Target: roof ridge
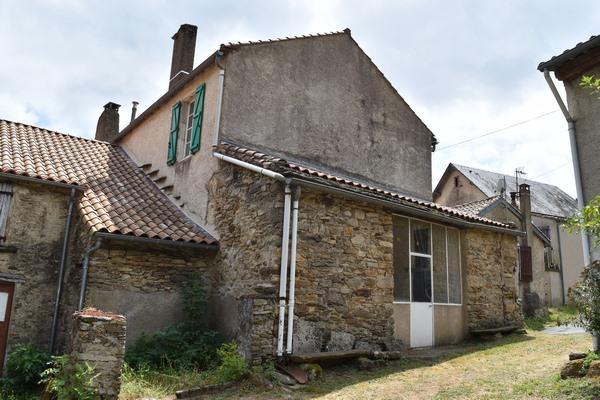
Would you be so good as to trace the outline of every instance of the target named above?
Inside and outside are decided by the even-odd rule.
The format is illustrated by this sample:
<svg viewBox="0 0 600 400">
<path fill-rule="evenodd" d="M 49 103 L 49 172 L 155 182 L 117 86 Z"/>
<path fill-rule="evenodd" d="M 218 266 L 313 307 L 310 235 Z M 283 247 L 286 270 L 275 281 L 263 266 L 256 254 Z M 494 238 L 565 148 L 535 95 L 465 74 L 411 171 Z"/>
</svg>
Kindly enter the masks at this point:
<svg viewBox="0 0 600 400">
<path fill-rule="evenodd" d="M 461 167 L 470 169 L 475 170 L 477 170 L 498 175 L 501 175 L 505 177 L 509 177 L 514 178 L 514 176 L 509 174 L 507 174 L 500 172 L 493 171 L 476 167 L 473 167 L 461 164 L 454 163 L 450 163 L 456 167 Z M 560 187 L 556 185 L 535 180 L 526 178 L 520 178 L 519 180 L 523 182 L 531 182 L 542 185 L 550 186 L 558 189 L 564 192 L 564 190 L 560 188 Z"/>
<path fill-rule="evenodd" d="M 109 142 L 84 137 L 57 131 L 45 128 L 39 126 L 10 120 L 6 119 L 0 118 L 0 122 L 5 122 L 9 124 L 20 125 L 25 127 L 29 127 L 35 129 L 57 135 L 65 136 L 71 138 L 90 142 L 94 142 L 106 145 L 113 147 L 120 147 Z"/>
<path fill-rule="evenodd" d="M 469 202 L 458 204 L 450 207 L 456 208 L 459 207 L 466 206 L 474 204 L 483 202 L 488 201 L 495 198 L 499 198 L 503 196 L 501 195 L 494 195 L 496 196 L 491 196 L 484 198 L 486 199 L 477 200 Z"/>
<path fill-rule="evenodd" d="M 345 34 L 351 34 L 351 31 L 348 27 L 340 31 L 337 31 L 299 35 L 289 37 L 272 39 L 261 40 L 255 41 L 247 41 L 243 42 L 239 41 L 237 43 L 233 42 L 229 42 L 221 44 L 220 48 L 233 48 L 243 46 L 257 45 L 275 43 L 294 40 L 329 36 Z"/>
</svg>

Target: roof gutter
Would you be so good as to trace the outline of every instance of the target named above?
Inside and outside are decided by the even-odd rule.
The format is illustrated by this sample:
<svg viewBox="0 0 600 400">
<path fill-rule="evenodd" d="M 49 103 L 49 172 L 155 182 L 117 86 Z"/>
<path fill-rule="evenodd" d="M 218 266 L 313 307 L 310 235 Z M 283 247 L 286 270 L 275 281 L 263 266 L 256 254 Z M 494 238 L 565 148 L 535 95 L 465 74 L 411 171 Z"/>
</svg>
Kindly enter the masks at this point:
<svg viewBox="0 0 600 400">
<path fill-rule="evenodd" d="M 466 221 L 458 218 L 436 214 L 410 206 L 397 203 L 397 202 L 374 197 L 359 193 L 318 183 L 296 178 L 292 178 L 292 182 L 304 186 L 339 195 L 356 200 L 375 204 L 397 211 L 413 216 L 420 217 L 450 224 L 461 227 L 484 229 L 514 235 L 522 235 L 523 232 L 513 229 L 490 225 Z"/>
<path fill-rule="evenodd" d="M 574 172 L 576 185 L 578 209 L 582 210 L 585 205 L 584 201 L 580 167 L 576 138 L 576 128 L 574 120 L 570 114 L 557 89 L 547 68 L 543 70 L 544 77 L 553 95 L 567 122 L 569 135 L 572 158 Z M 590 263 L 590 254 L 589 239 L 587 234 L 583 229 L 581 233 L 584 264 L 587 267 Z"/>
<path fill-rule="evenodd" d="M 186 242 L 153 238 L 133 236 L 122 234 L 117 234 L 101 232 L 96 232 L 95 235 L 99 239 L 119 241 L 132 242 L 143 244 L 181 248 L 199 249 L 210 250 L 214 251 L 218 250 L 218 244 L 210 244 Z"/>
<path fill-rule="evenodd" d="M 4 173 L 0 172 L 0 178 L 5 178 L 10 180 L 41 184 L 54 187 L 66 189 L 73 189 L 83 192 L 86 188 L 83 186 L 72 184 L 47 180 L 40 178 L 32 177 L 21 175 L 8 173 Z"/>
<path fill-rule="evenodd" d="M 222 153 L 213 152 L 213 156 L 219 159 L 241 167 L 258 173 L 271 178 L 281 181 L 286 181 L 286 179 L 283 175 L 262 167 L 257 166 L 253 164 L 231 157 L 221 154 Z"/>
</svg>

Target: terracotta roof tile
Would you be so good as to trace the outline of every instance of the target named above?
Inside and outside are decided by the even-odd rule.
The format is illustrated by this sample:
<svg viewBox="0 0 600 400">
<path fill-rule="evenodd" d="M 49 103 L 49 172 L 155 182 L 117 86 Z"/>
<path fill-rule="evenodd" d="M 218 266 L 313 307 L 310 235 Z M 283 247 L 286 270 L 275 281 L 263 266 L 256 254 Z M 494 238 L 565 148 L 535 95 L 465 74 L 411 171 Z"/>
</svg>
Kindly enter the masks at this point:
<svg viewBox="0 0 600 400">
<path fill-rule="evenodd" d="M 383 196 L 387 197 L 391 200 L 410 205 L 419 206 L 432 211 L 440 212 L 449 216 L 457 217 L 465 220 L 498 227 L 511 228 L 510 226 L 493 220 L 481 217 L 450 207 L 444 206 L 435 203 L 417 199 L 394 192 L 373 186 L 348 178 L 336 175 L 310 167 L 304 166 L 258 152 L 254 150 L 228 143 L 222 143 L 214 149 L 216 152 L 281 173 L 284 175 L 287 173 L 298 173 L 307 177 L 314 177 L 324 179 L 338 184 L 347 185 L 360 190 L 367 194 Z"/>
<path fill-rule="evenodd" d="M 502 196 L 498 195 L 497 196 L 493 196 L 482 200 L 466 203 L 459 205 L 454 206 L 453 208 L 466 213 L 474 215 L 478 215 L 486 208 L 494 203 L 498 200 L 502 198 Z"/>
<path fill-rule="evenodd" d="M 79 203 L 79 209 L 83 216 L 83 220 L 90 226 L 93 232 L 106 232 L 203 244 L 217 244 L 216 240 L 179 210 L 133 162 L 121 148 L 105 142 L 76 137 L 23 124 L 0 120 L 0 172 L 81 186 L 85 188 Z"/>
</svg>

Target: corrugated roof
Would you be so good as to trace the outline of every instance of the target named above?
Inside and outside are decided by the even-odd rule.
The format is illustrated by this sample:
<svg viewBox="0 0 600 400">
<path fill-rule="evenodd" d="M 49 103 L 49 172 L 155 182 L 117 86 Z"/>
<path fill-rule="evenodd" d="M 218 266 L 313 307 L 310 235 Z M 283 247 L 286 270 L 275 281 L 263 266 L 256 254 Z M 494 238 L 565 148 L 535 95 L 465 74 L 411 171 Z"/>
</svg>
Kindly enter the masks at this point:
<svg viewBox="0 0 600 400">
<path fill-rule="evenodd" d="M 578 43 L 577 45 L 570 49 L 565 50 L 561 55 L 553 56 L 549 61 L 541 62 L 538 66 L 538 70 L 543 72 L 546 68 L 550 71 L 554 71 L 558 68 L 564 63 L 575 58 L 580 55 L 596 47 L 600 46 L 600 36 L 591 36 L 587 41 Z"/>
<path fill-rule="evenodd" d="M 547 215 L 560 217 L 564 218 L 574 214 L 577 210 L 576 200 L 556 186 L 526 179 L 519 179 L 519 183 L 527 183 L 531 189 L 531 196 L 532 212 Z M 488 197 L 496 196 L 501 194 L 499 184 L 501 180 L 506 181 L 506 193 L 513 191 L 519 191 L 516 187 L 515 177 L 511 176 L 452 163 L 452 165 L 466 177 Z"/>
<path fill-rule="evenodd" d="M 366 184 L 349 178 L 336 175 L 311 167 L 305 166 L 263 153 L 259 151 L 236 145 L 229 143 L 221 143 L 214 151 L 282 174 L 300 174 L 307 178 L 320 178 L 338 184 L 345 185 L 361 191 L 368 195 L 373 195 L 384 196 L 393 201 L 406 205 L 410 205 L 428 209 L 432 212 L 440 212 L 446 215 L 460 218 L 467 221 L 506 228 L 512 228 L 507 225 L 500 222 L 463 212 L 454 208 L 441 205 L 417 199 Z"/>
<path fill-rule="evenodd" d="M 11 121 L 0 120 L 0 172 L 50 181 L 82 186 L 85 190 L 79 204 L 83 219 L 93 232 L 102 232 L 201 244 L 217 244 L 216 240 L 202 228 L 191 220 L 167 198 L 153 182 L 140 170 L 120 147 L 104 142 L 77 137 Z"/>
</svg>

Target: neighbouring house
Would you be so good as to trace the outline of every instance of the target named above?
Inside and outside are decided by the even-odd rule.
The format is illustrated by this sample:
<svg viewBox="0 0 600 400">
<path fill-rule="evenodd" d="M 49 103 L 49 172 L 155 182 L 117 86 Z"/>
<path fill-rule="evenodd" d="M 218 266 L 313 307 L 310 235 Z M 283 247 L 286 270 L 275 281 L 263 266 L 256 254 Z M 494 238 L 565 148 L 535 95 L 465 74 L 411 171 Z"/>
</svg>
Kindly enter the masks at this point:
<svg viewBox="0 0 600 400">
<path fill-rule="evenodd" d="M 255 362 L 287 354 L 358 349 L 393 349 L 458 343 L 475 330 L 521 325 L 516 278 L 518 229 L 506 224 L 431 202 L 431 155 L 436 139 L 351 36 L 350 31 L 277 40 L 224 45 L 193 69 L 197 27 L 184 24 L 175 36 L 169 90 L 119 133 L 119 105 L 108 103 L 99 119 L 94 141 L 7 121 L 0 121 L 1 227 L 5 230 L 0 267 L 0 293 L 7 284 L 6 316 L 0 327 L 8 335 L 8 346 L 22 340 L 62 347 L 70 313 L 84 304 L 128 316 L 128 344 L 143 331 L 154 331 L 177 320 L 180 305 L 177 294 L 185 281 L 198 274 L 205 279 L 212 311 L 210 324 L 238 343 L 244 355 Z M 55 325 L 47 317 L 56 314 Z"/>
<path fill-rule="evenodd" d="M 544 73 L 546 80 L 552 91 L 568 123 L 568 129 L 570 137 L 575 170 L 578 186 L 579 208 L 590 202 L 594 198 L 600 194 L 600 160 L 598 156 L 600 149 L 600 101 L 597 95 L 592 94 L 590 90 L 581 86 L 580 81 L 583 76 L 589 76 L 600 77 L 600 36 L 592 36 L 587 41 L 580 43 L 545 62 L 539 63 L 538 70 Z M 556 78 L 564 83 L 568 108 L 563 101 L 553 82 L 550 72 L 554 72 Z M 600 248 L 595 248 L 591 253 L 592 259 L 600 261 Z M 585 251 L 589 251 L 589 244 L 586 243 Z"/>
<path fill-rule="evenodd" d="M 565 219 L 574 214 L 577 210 L 576 201 L 556 186 L 526 179 L 520 179 L 517 187 L 516 177 L 450 163 L 438 183 L 433 194 L 434 201 L 476 215 L 519 227 L 524 233 L 519 244 L 531 248 L 531 272 L 519 273 L 520 295 L 524 302 L 524 306 L 530 310 L 563 304 L 568 300 L 569 289 L 578 281 L 584 266 L 580 235 L 569 233 L 563 225 Z M 525 292 L 527 284 L 533 297 L 528 296 Z M 526 249 L 522 257 L 529 257 Z"/>
</svg>

